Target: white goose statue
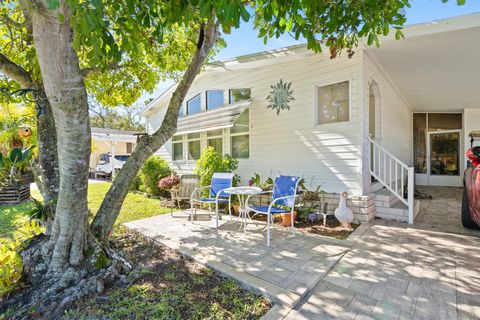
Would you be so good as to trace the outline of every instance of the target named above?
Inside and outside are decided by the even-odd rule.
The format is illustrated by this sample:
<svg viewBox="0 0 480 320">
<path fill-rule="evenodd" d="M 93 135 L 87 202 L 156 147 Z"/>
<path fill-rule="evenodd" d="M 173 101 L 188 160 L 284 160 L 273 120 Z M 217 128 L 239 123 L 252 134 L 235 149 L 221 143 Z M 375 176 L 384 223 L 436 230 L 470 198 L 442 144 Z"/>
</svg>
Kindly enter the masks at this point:
<svg viewBox="0 0 480 320">
<path fill-rule="evenodd" d="M 337 219 L 345 229 L 350 230 L 351 230 L 350 224 L 353 220 L 353 214 L 352 210 L 347 207 L 347 193 L 343 192 L 340 197 L 340 200 L 339 207 L 335 210 L 334 214 Z"/>
</svg>

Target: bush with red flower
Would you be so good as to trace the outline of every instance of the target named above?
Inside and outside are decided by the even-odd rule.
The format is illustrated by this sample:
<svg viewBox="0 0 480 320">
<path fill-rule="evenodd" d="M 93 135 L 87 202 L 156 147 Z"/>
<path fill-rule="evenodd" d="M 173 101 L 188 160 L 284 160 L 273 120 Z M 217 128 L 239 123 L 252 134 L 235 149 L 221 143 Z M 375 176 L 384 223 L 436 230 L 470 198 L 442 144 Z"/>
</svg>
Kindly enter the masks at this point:
<svg viewBox="0 0 480 320">
<path fill-rule="evenodd" d="M 165 177 L 159 180 L 158 185 L 159 188 L 162 189 L 166 190 L 170 190 L 174 187 L 180 183 L 180 178 L 178 175 L 174 174 L 171 175 L 166 177 Z"/>
</svg>

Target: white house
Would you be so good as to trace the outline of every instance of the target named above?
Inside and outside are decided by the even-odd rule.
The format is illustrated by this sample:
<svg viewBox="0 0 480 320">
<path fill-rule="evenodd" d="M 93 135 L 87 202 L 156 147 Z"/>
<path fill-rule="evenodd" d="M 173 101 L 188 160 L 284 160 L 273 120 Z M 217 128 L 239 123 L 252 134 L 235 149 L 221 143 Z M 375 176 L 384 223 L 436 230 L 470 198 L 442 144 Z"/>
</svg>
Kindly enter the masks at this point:
<svg viewBox="0 0 480 320">
<path fill-rule="evenodd" d="M 157 153 L 169 161 L 173 169 L 180 173 L 192 172 L 202 149 L 210 145 L 222 153 L 228 153 L 240 159 L 239 172 L 244 185 L 254 173 L 259 173 L 263 178 L 280 174 L 296 175 L 305 178 L 307 186 L 318 186 L 331 194 L 346 191 L 362 204 L 357 212 L 364 215 L 362 220 L 368 220 L 375 216 L 413 222 L 417 207 L 413 200 L 413 183 L 425 185 L 462 186 L 462 174 L 465 167 L 465 151 L 469 146 L 467 136 L 469 131 L 480 128 L 480 13 L 456 18 L 409 26 L 404 31 L 405 39 L 395 40 L 393 35 L 382 39 L 380 48 L 363 45 L 356 49 L 352 59 L 344 55 L 332 60 L 327 53 L 315 54 L 301 45 L 243 56 L 213 64 L 197 77 L 186 97 L 178 124 L 178 133 Z M 266 108 L 270 87 L 281 80 L 291 84 L 294 100 L 290 104 L 290 110 L 284 110 L 277 114 L 274 110 Z M 147 119 L 150 132 L 159 128 L 174 86 L 148 105 L 142 114 Z M 408 191 L 408 197 L 404 197 L 404 186 Z"/>
</svg>

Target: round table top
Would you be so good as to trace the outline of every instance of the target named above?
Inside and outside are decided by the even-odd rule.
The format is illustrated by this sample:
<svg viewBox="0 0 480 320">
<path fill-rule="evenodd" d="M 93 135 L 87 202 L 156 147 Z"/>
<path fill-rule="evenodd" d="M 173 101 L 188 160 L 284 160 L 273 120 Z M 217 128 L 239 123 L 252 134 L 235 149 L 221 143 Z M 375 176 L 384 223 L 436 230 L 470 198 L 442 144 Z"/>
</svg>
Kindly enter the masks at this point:
<svg viewBox="0 0 480 320">
<path fill-rule="evenodd" d="M 226 194 L 246 195 L 251 195 L 258 194 L 262 192 L 262 189 L 258 187 L 242 186 L 238 187 L 231 187 L 223 190 L 223 192 L 228 193 Z"/>
</svg>

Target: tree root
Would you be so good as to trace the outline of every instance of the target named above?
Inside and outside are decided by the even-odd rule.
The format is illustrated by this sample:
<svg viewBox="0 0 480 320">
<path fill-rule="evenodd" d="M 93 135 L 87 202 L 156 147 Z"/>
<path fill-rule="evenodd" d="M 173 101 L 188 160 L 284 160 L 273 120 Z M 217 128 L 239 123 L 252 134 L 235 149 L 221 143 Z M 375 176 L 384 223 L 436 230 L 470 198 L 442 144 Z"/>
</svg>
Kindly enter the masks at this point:
<svg viewBox="0 0 480 320">
<path fill-rule="evenodd" d="M 48 239 L 44 234 L 34 238 L 21 254 L 24 265 L 24 281 L 28 286 L 12 294 L 6 299 L 0 303 L 0 314 L 6 313 L 10 319 L 60 319 L 64 311 L 71 307 L 74 303 L 87 295 L 104 292 L 106 288 L 116 285 L 126 287 L 137 275 L 132 272 L 133 266 L 119 253 L 110 248 L 105 248 L 95 241 L 90 243 L 85 253 L 85 258 L 79 266 L 66 266 L 61 272 L 48 270 L 51 256 L 45 249 Z"/>
</svg>

